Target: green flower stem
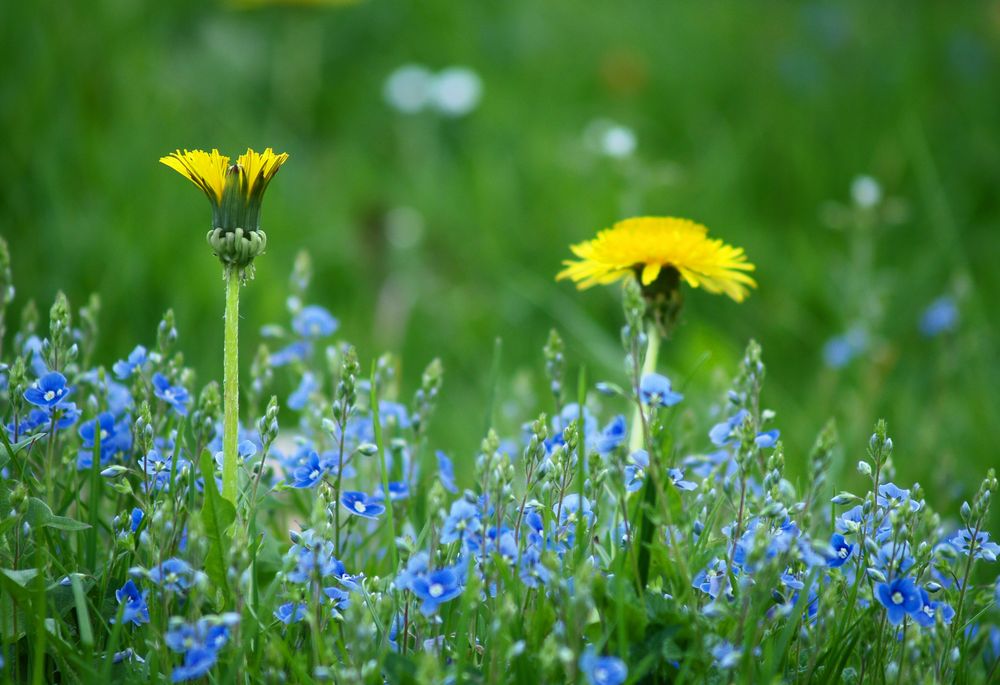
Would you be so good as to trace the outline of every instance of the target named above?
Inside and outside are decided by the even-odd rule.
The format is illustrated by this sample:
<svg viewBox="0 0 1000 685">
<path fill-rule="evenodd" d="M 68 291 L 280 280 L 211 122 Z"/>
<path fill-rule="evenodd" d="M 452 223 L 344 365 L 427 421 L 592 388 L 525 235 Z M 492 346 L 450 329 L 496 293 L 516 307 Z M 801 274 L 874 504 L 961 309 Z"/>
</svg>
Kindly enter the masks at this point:
<svg viewBox="0 0 1000 685">
<path fill-rule="evenodd" d="M 647 328 L 647 347 L 644 361 L 640 375 L 636 380 L 636 391 L 638 396 L 638 385 L 641 381 L 641 378 L 647 374 L 655 372 L 660 346 L 660 335 L 655 325 L 651 324 Z M 645 420 L 641 408 L 641 398 L 637 397 L 631 423 L 629 449 L 630 453 L 643 448 L 645 440 Z"/>
<path fill-rule="evenodd" d="M 238 364 L 238 331 L 240 279 L 238 268 L 226 268 L 226 294 L 224 356 L 224 395 L 222 496 L 235 505 L 237 500 L 237 456 L 239 397 Z"/>
</svg>

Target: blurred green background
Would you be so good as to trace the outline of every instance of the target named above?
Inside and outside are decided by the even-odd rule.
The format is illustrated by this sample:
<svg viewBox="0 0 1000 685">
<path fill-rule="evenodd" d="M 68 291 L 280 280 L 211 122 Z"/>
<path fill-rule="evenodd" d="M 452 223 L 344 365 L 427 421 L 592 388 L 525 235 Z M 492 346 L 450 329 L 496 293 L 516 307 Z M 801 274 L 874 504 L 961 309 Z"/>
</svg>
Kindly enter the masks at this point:
<svg viewBox="0 0 1000 685">
<path fill-rule="evenodd" d="M 244 370 L 267 322 L 286 320 L 287 278 L 298 250 L 309 250 L 316 270 L 310 298 L 341 318 L 341 335 L 359 345 L 366 364 L 384 348 L 400 353 L 407 395 L 432 356 L 442 356 L 447 374 L 434 439 L 461 460 L 471 456 L 482 434 L 494 338 L 504 338 L 500 400 L 548 408 L 530 395 L 544 369 L 540 350 L 552 325 L 563 333 L 572 363 L 586 362 L 591 378 L 621 379 L 619 294 L 614 288 L 579 293 L 552 279 L 570 244 L 625 216 L 642 213 L 690 216 L 746 251 L 758 266 L 760 289 L 744 304 L 690 292 L 684 324 L 664 352 L 664 365 L 697 407 L 718 398 L 748 338 L 761 340 L 769 367 L 766 404 L 777 410 L 789 461 L 797 471 L 826 417 L 837 416 L 848 466 L 862 456 L 874 419 L 889 419 L 903 485 L 919 478 L 936 501 L 974 485 L 985 467 L 998 464 L 994 428 L 1000 424 L 995 303 L 1000 288 L 997 180 L 1000 176 L 1000 3 L 758 2 L 370 1 L 341 6 L 267 3 L 251 8 L 195 0 L 166 2 L 5 2 L 0 9 L 0 124 L 6 143 L 0 174 L 0 230 L 12 246 L 19 307 L 33 297 L 46 309 L 59 288 L 80 306 L 92 290 L 103 298 L 102 361 L 109 365 L 139 342 L 152 343 L 162 311 L 174 307 L 185 353 L 203 381 L 220 376 L 223 290 L 219 266 L 204 242 L 210 208 L 199 192 L 156 160 L 176 148 L 217 147 L 230 154 L 271 145 L 292 155 L 268 191 L 263 213 L 270 246 L 242 300 Z M 388 77 L 414 62 L 435 72 L 457 65 L 473 70 L 482 84 L 478 105 L 458 117 L 435 110 L 400 112 L 384 97 Z M 919 333 L 920 314 L 933 299 L 948 294 L 960 314 L 955 330 L 930 338 Z M 824 363 L 824 343 L 852 329 L 865 348 L 839 369 Z"/>
</svg>

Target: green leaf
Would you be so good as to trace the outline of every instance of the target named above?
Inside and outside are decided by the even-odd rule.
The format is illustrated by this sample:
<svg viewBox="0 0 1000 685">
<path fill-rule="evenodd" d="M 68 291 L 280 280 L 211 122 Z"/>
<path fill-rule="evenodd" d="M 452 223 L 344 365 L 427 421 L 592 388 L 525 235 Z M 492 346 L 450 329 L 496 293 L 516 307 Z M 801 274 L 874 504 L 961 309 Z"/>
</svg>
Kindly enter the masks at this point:
<svg viewBox="0 0 1000 685">
<path fill-rule="evenodd" d="M 17 570 L 9 569 L 0 569 L 0 576 L 12 582 L 17 586 L 21 588 L 26 588 L 29 582 L 35 578 L 40 571 L 36 568 L 22 569 Z"/>
<path fill-rule="evenodd" d="M 28 504 L 27 519 L 32 527 L 48 527 L 66 531 L 78 531 L 89 529 L 91 525 L 67 517 L 55 515 L 44 501 L 35 497 L 31 497 Z"/>
<path fill-rule="evenodd" d="M 230 595 L 227 579 L 227 566 L 226 555 L 230 542 L 227 530 L 235 522 L 236 514 L 234 505 L 220 495 L 216 484 L 214 467 L 209 453 L 206 449 L 201 455 L 200 462 L 201 471 L 204 481 L 204 502 L 201 511 L 201 516 L 209 544 L 204 565 L 205 571 L 210 579 L 223 594 L 228 605 Z"/>
</svg>

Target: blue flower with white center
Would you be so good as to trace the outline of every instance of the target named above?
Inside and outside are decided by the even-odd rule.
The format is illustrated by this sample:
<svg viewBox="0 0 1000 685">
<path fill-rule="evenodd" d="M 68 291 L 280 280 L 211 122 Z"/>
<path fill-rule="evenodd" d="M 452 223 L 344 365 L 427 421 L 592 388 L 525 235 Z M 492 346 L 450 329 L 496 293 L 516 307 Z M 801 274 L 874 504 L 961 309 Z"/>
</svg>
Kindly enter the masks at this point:
<svg viewBox="0 0 1000 685">
<path fill-rule="evenodd" d="M 389 496 L 390 501 L 394 502 L 407 499 L 409 495 L 408 485 L 402 481 L 388 482 Z M 372 499 L 376 501 L 382 502 L 386 499 L 381 485 L 378 485 Z"/>
<path fill-rule="evenodd" d="M 306 371 L 303 375 L 298 386 L 289 397 L 287 403 L 289 408 L 296 410 L 301 410 L 307 405 L 312 394 L 317 391 L 319 386 L 314 373 Z"/>
<path fill-rule="evenodd" d="M 152 379 L 154 391 L 154 395 L 166 403 L 180 416 L 186 416 L 188 412 L 187 405 L 189 401 L 189 395 L 187 390 L 181 386 L 173 386 L 163 374 L 155 373 Z"/>
<path fill-rule="evenodd" d="M 640 490 L 645 477 L 645 473 L 649 466 L 649 456 L 647 451 L 641 449 L 633 452 L 629 458 L 631 463 L 626 465 L 624 469 L 625 487 L 628 492 L 634 492 Z"/>
<path fill-rule="evenodd" d="M 847 542 L 843 535 L 839 534 L 835 534 L 831 537 L 830 544 L 830 552 L 827 556 L 827 566 L 833 568 L 837 568 L 842 566 L 850 559 L 854 552 L 855 545 Z"/>
<path fill-rule="evenodd" d="M 189 589 L 196 579 L 196 572 L 188 563 L 178 558 L 171 558 L 150 569 L 147 574 L 148 578 L 163 589 L 170 592 L 181 593 Z"/>
<path fill-rule="evenodd" d="M 877 502 L 878 506 L 887 509 L 894 509 L 905 506 L 909 507 L 912 512 L 918 511 L 921 507 L 920 503 L 911 499 L 909 490 L 898 488 L 894 483 L 886 483 L 879 486 L 878 491 Z"/>
<path fill-rule="evenodd" d="M 742 655 L 742 650 L 735 647 L 728 641 L 724 640 L 713 648 L 711 652 L 717 667 L 723 670 L 728 670 L 738 665 Z"/>
<path fill-rule="evenodd" d="M 575 526 L 577 521 L 582 518 L 588 527 L 593 526 L 595 518 L 590 502 L 586 497 L 582 498 L 576 493 L 572 493 L 563 497 L 561 509 L 557 503 L 553 508 L 554 513 L 558 512 L 560 526 Z"/>
<path fill-rule="evenodd" d="M 454 469 L 450 458 L 442 451 L 438 450 L 436 454 L 438 465 L 438 471 L 439 481 L 446 490 L 451 493 L 457 493 L 458 489 L 455 483 Z"/>
<path fill-rule="evenodd" d="M 234 614 L 213 619 L 203 618 L 193 625 L 185 623 L 176 623 L 176 619 L 171 619 L 172 627 L 164 636 L 164 641 L 171 650 L 184 655 L 183 665 L 174 668 L 172 675 L 172 682 L 180 682 L 199 678 L 207 674 L 217 660 L 219 650 L 226 645 L 230 637 L 229 626 L 238 620 L 238 616 Z"/>
<path fill-rule="evenodd" d="M 946 295 L 934 300 L 924 311 L 920 320 L 920 332 L 927 337 L 933 337 L 954 330 L 958 323 L 958 308 L 953 298 Z"/>
<path fill-rule="evenodd" d="M 83 441 L 83 449 L 78 453 L 77 466 L 78 470 L 91 469 L 93 462 L 93 450 L 99 439 L 100 445 L 100 462 L 102 466 L 108 464 L 116 455 L 127 452 L 132 446 L 132 434 L 130 424 L 130 417 L 126 416 L 116 422 L 114 415 L 108 411 L 100 414 L 97 418 L 82 424 L 78 430 L 79 435 Z"/>
<path fill-rule="evenodd" d="M 697 484 L 693 482 L 684 480 L 684 471 L 677 468 L 671 468 L 668 472 L 671 482 L 677 489 L 684 491 L 691 491 L 697 489 Z"/>
<path fill-rule="evenodd" d="M 320 462 L 319 456 L 315 450 L 309 450 L 304 460 L 297 465 L 292 472 L 291 477 L 291 486 L 297 488 L 311 488 L 318 484 L 328 472 L 327 465 Z"/>
<path fill-rule="evenodd" d="M 714 600 L 718 597 L 726 583 L 726 561 L 715 557 L 706 568 L 700 570 L 695 576 L 692 583 L 692 587 L 701 591 L 708 595 Z"/>
<path fill-rule="evenodd" d="M 406 429 L 410 427 L 410 419 L 406 406 L 400 403 L 383 400 L 379 402 L 379 417 L 381 425 L 385 427 L 394 425 L 401 429 Z"/>
<path fill-rule="evenodd" d="M 589 685 L 621 685 L 627 677 L 627 667 L 621 659 L 609 656 L 605 657 L 597 656 L 594 652 L 592 647 L 588 646 L 579 659 L 579 669 L 586 677 Z"/>
<path fill-rule="evenodd" d="M 481 529 L 480 512 L 473 504 L 464 499 L 459 499 L 451 505 L 450 512 L 446 519 L 441 531 L 441 543 L 450 544 L 454 542 L 464 540 L 466 536 L 477 533 Z"/>
<path fill-rule="evenodd" d="M 597 437 L 594 447 L 598 453 L 603 455 L 611 452 L 624 442 L 627 436 L 627 424 L 624 416 L 618 415 L 607 425 Z"/>
<path fill-rule="evenodd" d="M 654 373 L 650 373 L 643 376 L 640 382 L 639 392 L 642 403 L 653 408 L 660 407 L 671 407 L 683 400 L 683 395 L 672 390 L 671 382 L 665 376 Z"/>
<path fill-rule="evenodd" d="M 343 612 L 348 606 L 350 602 L 350 593 L 335 587 L 327 587 L 322 589 L 327 602 L 331 607 L 334 612 Z"/>
<path fill-rule="evenodd" d="M 149 491 L 170 491 L 172 475 L 175 481 L 179 481 L 187 474 L 191 467 L 191 462 L 182 456 L 175 456 L 161 450 L 173 448 L 164 444 L 163 448 L 153 448 L 144 458 L 139 458 L 137 462 L 146 474 L 146 483 Z"/>
<path fill-rule="evenodd" d="M 536 587 L 548 584 L 551 574 L 541 561 L 541 552 L 537 546 L 533 545 L 529 545 L 521 556 L 519 576 L 522 582 L 527 587 Z"/>
<path fill-rule="evenodd" d="M 725 447 L 735 442 L 738 443 L 739 439 L 734 434 L 740 425 L 749 414 L 747 410 L 741 408 L 737 413 L 725 420 L 713 426 L 709 432 L 709 437 L 712 443 L 719 447 Z"/>
<path fill-rule="evenodd" d="M 875 588 L 875 595 L 877 599 L 886 609 L 889 622 L 893 625 L 898 625 L 906 615 L 913 614 L 921 609 L 923 604 L 922 598 L 919 590 L 912 579 L 908 577 L 899 577 L 888 583 L 878 583 Z"/>
<path fill-rule="evenodd" d="M 375 520 L 385 511 L 385 506 L 362 492 L 353 491 L 343 492 L 341 499 L 341 503 L 351 514 L 365 518 Z"/>
<path fill-rule="evenodd" d="M 124 605 L 122 612 L 122 623 L 131 623 L 135 625 L 140 625 L 149 622 L 149 614 L 146 602 L 147 592 L 141 592 L 130 578 L 122 587 L 115 592 L 116 599 L 120 605 Z"/>
<path fill-rule="evenodd" d="M 418 599 L 422 601 L 420 609 L 425 616 L 429 616 L 435 613 L 440 605 L 460 595 L 462 591 L 461 577 L 453 567 L 433 571 L 425 575 L 420 575 L 413 579 L 410 589 Z"/>
<path fill-rule="evenodd" d="M 323 307 L 315 305 L 309 305 L 301 309 L 296 315 L 293 320 L 292 326 L 296 333 L 302 337 L 312 339 L 331 336 L 339 327 L 339 321 Z"/>
<path fill-rule="evenodd" d="M 308 605 L 301 603 L 295 603 L 289 602 L 279 606 L 274 612 L 273 616 L 286 625 L 302 621 L 308 614 Z"/>
<path fill-rule="evenodd" d="M 949 604 L 942 602 L 932 601 L 926 589 L 920 587 L 920 593 L 922 604 L 921 608 L 913 614 L 914 620 L 923 627 L 933 627 L 939 617 L 945 625 L 949 625 L 955 615 L 955 611 Z"/>
<path fill-rule="evenodd" d="M 347 574 L 344 565 L 334 555 L 334 544 L 327 540 L 317 539 L 312 530 L 305 530 L 301 534 L 293 535 L 295 542 L 288 552 L 288 557 L 295 559 L 295 568 L 287 574 L 288 580 L 295 583 L 306 583 L 332 576 L 338 578 L 343 578 Z"/>
<path fill-rule="evenodd" d="M 49 410 L 61 404 L 72 393 L 72 388 L 66 385 L 67 381 L 65 376 L 58 372 L 49 372 L 44 375 L 23 393 L 24 398 L 33 405 Z"/>
<path fill-rule="evenodd" d="M 112 368 L 114 374 L 119 380 L 124 380 L 130 377 L 137 369 L 141 370 L 141 367 L 146 364 L 148 357 L 147 349 L 141 345 L 137 345 L 128 356 L 126 360 L 120 360 L 115 363 Z"/>
<path fill-rule="evenodd" d="M 960 552 L 966 555 L 973 553 L 974 558 L 990 562 L 994 562 L 1000 554 L 1000 546 L 990 540 L 989 532 L 980 531 L 973 536 L 973 532 L 968 529 L 960 529 L 957 533 L 949 542 Z"/>
<path fill-rule="evenodd" d="M 298 361 L 303 361 L 312 353 L 312 345 L 306 341 L 300 340 L 293 342 L 269 356 L 268 362 L 271 367 L 283 367 Z"/>
</svg>

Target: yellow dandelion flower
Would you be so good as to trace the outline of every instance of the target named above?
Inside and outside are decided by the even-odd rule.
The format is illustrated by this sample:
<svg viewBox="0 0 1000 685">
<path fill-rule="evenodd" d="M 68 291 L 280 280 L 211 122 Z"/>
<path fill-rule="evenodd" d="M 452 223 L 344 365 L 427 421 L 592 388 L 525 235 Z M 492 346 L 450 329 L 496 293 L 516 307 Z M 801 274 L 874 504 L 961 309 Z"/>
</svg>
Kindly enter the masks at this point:
<svg viewBox="0 0 1000 685">
<path fill-rule="evenodd" d="M 600 231 L 596 238 L 571 246 L 571 250 L 580 259 L 563 261 L 565 268 L 557 275 L 557 279 L 571 279 L 581 289 L 611 283 L 630 276 L 638 277 L 644 287 L 650 286 L 663 274 L 668 275 L 672 270 L 691 287 L 704 289 L 715 294 L 724 293 L 737 302 L 743 301 L 757 282 L 747 274 L 756 268 L 748 261 L 743 249 L 728 245 L 718 239 L 709 238 L 707 227 L 690 220 L 670 217 L 635 217 L 618 222 L 611 228 Z"/>
<path fill-rule="evenodd" d="M 270 181 L 288 158 L 286 153 L 275 153 L 271 147 L 260 153 L 248 148 L 246 152 L 238 157 L 235 164 L 230 164 L 230 158 L 213 149 L 210 153 L 200 150 L 178 150 L 161 158 L 160 162 L 181 174 L 203 190 L 213 207 L 212 226 L 206 238 L 225 265 L 238 267 L 245 274 L 255 257 L 264 251 L 267 238 L 260 226 L 260 212 L 263 195 Z"/>
<path fill-rule="evenodd" d="M 216 148 L 209 152 L 201 150 L 178 150 L 160 159 L 160 162 L 173 169 L 190 180 L 204 191 L 211 201 L 216 205 L 221 203 L 229 161 L 229 157 L 221 154 Z"/>
</svg>

